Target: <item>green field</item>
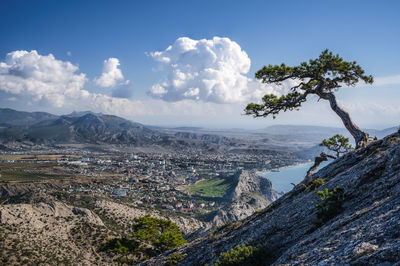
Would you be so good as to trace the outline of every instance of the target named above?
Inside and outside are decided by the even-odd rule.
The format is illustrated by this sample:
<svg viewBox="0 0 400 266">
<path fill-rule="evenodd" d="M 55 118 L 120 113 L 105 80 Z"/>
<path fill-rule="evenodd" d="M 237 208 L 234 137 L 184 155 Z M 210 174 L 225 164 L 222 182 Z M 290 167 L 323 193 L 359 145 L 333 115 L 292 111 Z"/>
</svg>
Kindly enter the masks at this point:
<svg viewBox="0 0 400 266">
<path fill-rule="evenodd" d="M 229 180 L 221 178 L 213 178 L 211 179 L 203 180 L 196 183 L 188 187 L 187 192 L 193 195 L 195 195 L 207 197 L 222 197 L 231 189 L 232 185 L 232 184 Z"/>
</svg>

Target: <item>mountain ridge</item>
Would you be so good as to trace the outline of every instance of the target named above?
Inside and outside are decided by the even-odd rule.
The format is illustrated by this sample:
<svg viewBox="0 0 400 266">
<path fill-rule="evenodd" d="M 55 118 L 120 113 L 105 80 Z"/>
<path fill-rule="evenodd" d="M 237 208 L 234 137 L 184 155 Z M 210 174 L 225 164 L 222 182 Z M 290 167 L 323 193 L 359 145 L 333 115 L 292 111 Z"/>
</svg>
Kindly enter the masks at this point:
<svg viewBox="0 0 400 266">
<path fill-rule="evenodd" d="M 317 145 L 324 139 L 338 133 L 351 137 L 345 129 L 311 126 L 271 126 L 261 130 L 223 129 L 210 129 L 194 127 L 165 128 L 145 125 L 116 116 L 87 111 L 81 112 L 75 112 L 68 115 L 54 115 L 43 112 L 21 112 L 5 108 L 0 108 L 0 149 L 9 151 L 16 150 L 29 150 L 36 147 L 41 148 L 46 147 L 50 149 L 59 145 L 73 145 L 78 144 L 82 146 L 89 145 L 91 149 L 108 150 L 120 145 L 130 148 L 140 147 L 151 151 L 191 149 L 196 152 L 200 151 L 214 153 L 231 152 L 236 153 L 257 154 L 261 153 L 270 154 L 275 152 L 290 153 L 302 159 L 309 160 L 321 152 L 321 148 Z M 371 136 L 378 135 L 378 138 L 389 133 L 394 132 L 396 128 L 392 127 L 381 131 L 369 131 Z"/>
</svg>

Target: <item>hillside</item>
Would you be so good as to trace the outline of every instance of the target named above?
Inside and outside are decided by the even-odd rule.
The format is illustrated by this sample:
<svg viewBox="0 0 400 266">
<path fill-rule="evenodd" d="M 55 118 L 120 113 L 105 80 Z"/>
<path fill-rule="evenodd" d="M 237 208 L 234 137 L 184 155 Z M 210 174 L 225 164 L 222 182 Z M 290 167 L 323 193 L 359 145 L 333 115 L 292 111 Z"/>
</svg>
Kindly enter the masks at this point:
<svg viewBox="0 0 400 266">
<path fill-rule="evenodd" d="M 356 265 L 399 265 L 400 256 L 400 194 L 400 131 L 372 143 L 367 146 L 345 155 L 319 171 L 314 178 L 322 178 L 326 183 L 314 190 L 299 185 L 260 212 L 238 222 L 225 226 L 215 233 L 193 241 L 170 252 L 147 261 L 142 265 L 162 265 L 173 252 L 182 256 L 181 265 L 211 265 L 219 258 L 221 253 L 243 244 L 255 247 L 259 245 L 264 247 L 263 252 L 254 253 L 266 265 L 302 265 L 341 265 L 345 264 Z M 316 191 L 328 189 L 331 193 L 337 187 L 343 188 L 343 204 L 334 205 L 341 200 L 334 200 L 325 206 L 333 206 L 332 210 L 317 218 L 316 204 L 323 204 Z"/>
<path fill-rule="evenodd" d="M 56 117 L 58 116 L 43 112 L 27 112 L 17 111 L 12 109 L 6 108 L 0 108 L 0 127 L 21 126 L 29 126 L 39 122 L 51 119 L 53 119 L 58 118 Z"/>
<path fill-rule="evenodd" d="M 34 113 L 20 112 L 9 109 L 0 109 L 0 120 L 3 126 L 0 131 L 0 138 L 2 143 L 6 144 L 10 142 L 29 142 L 33 144 L 48 144 L 71 143 L 84 143 L 101 144 L 99 143 L 142 145 L 160 140 L 160 134 L 141 125 L 115 116 L 90 113 L 75 114 L 62 116 L 57 116 L 45 113 Z"/>
<path fill-rule="evenodd" d="M 117 265 L 117 259 L 113 253 L 98 250 L 107 239 L 128 236 L 132 233 L 132 225 L 136 218 L 149 214 L 154 217 L 167 219 L 175 223 L 183 233 L 188 241 L 215 229 L 219 225 L 246 217 L 271 203 L 276 194 L 272 189 L 271 184 L 268 180 L 261 178 L 254 173 L 243 171 L 233 176 L 233 187 L 226 199 L 226 203 L 229 216 L 222 216 L 218 213 L 210 213 L 215 217 L 208 222 L 201 221 L 196 216 L 180 213 L 168 212 L 164 209 L 145 208 L 131 203 L 126 199 L 121 199 L 83 192 L 78 195 L 66 190 L 72 187 L 84 187 L 88 184 L 98 183 L 105 185 L 111 181 L 98 179 L 94 180 L 81 179 L 67 180 L 42 180 L 38 182 L 0 182 L 0 236 L 5 239 L 0 244 L 0 262 L 8 264 L 35 264 L 39 263 L 52 264 L 80 264 L 89 265 L 98 264 Z M 46 247 L 53 245 L 52 250 Z"/>
</svg>

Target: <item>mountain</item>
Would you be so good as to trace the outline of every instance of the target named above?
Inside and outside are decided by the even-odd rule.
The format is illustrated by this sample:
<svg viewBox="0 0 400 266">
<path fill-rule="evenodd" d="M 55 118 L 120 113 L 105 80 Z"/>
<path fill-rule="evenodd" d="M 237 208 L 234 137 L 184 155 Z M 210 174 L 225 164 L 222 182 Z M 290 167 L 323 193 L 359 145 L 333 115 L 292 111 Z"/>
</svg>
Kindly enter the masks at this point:
<svg viewBox="0 0 400 266">
<path fill-rule="evenodd" d="M 91 113 L 92 112 L 83 112 L 80 117 L 77 113 L 73 115 L 58 116 L 45 113 L 36 113 L 20 112 L 9 109 L 0 109 L 0 121 L 3 121 L 3 127 L 0 131 L 0 138 L 2 143 L 15 142 L 30 142 L 36 144 L 83 143 L 98 144 L 104 143 L 111 144 L 118 144 L 141 145 L 154 142 L 160 140 L 160 135 L 158 132 L 151 130 L 140 124 L 132 122 L 116 116 Z"/>
<path fill-rule="evenodd" d="M 56 115 L 48 114 L 50 113 L 40 112 L 22 112 L 7 108 L 0 108 L 0 127 L 24 126 L 30 126 L 39 122 L 47 120 L 56 119 L 57 117 Z"/>
<path fill-rule="evenodd" d="M 42 112 L 24 112 L 0 108 L 0 150 L 30 149 L 44 146 L 53 147 L 61 144 L 66 145 L 77 144 L 107 149 L 111 145 L 122 145 L 126 147 L 138 147 L 160 151 L 164 149 L 201 151 L 222 153 L 231 152 L 239 154 L 276 154 L 276 152 L 292 154 L 296 157 L 307 160 L 320 153 L 322 148 L 317 145 L 324 139 L 338 133 L 350 137 L 346 129 L 312 126 L 273 126 L 258 130 L 226 129 L 211 129 L 192 127 L 167 128 L 143 125 L 116 116 L 90 112 L 74 112 L 70 114 L 60 116 Z M 385 134 L 395 132 L 395 127 L 383 130 L 367 130 L 371 136 L 381 137 Z"/>
<path fill-rule="evenodd" d="M 90 149 L 113 150 L 116 145 L 128 149 L 140 148 L 140 151 L 159 152 L 174 151 L 197 152 L 222 153 L 231 152 L 235 153 L 274 156 L 281 152 L 283 157 L 290 158 L 289 153 L 298 151 L 303 149 L 305 145 L 281 142 L 277 144 L 262 140 L 248 138 L 246 134 L 225 134 L 218 131 L 208 131 L 207 129 L 190 127 L 172 128 L 150 127 L 115 116 L 87 111 L 83 112 L 76 112 L 66 115 L 55 115 L 37 112 L 36 113 L 22 112 L 9 109 L 0 109 L 0 149 L 9 151 L 38 149 L 71 146 L 78 147 L 74 144 L 79 144 L 79 147 L 89 147 Z"/>
<path fill-rule="evenodd" d="M 348 131 L 344 127 L 342 128 L 315 126 L 289 125 L 273 125 L 275 126 L 270 126 L 263 129 L 253 131 L 254 133 L 259 134 L 264 134 L 277 137 L 284 138 L 290 140 L 295 140 L 295 139 L 303 141 L 312 142 L 317 144 L 321 142 L 323 138 L 328 138 L 336 134 L 340 134 L 349 138 L 352 142 L 352 137 Z M 382 138 L 392 133 L 396 132 L 397 128 L 395 127 L 385 129 L 381 130 L 371 129 L 362 129 L 365 131 L 372 137 Z"/>
<path fill-rule="evenodd" d="M 258 261 L 260 265 L 399 265 L 400 257 L 400 197 L 400 131 L 380 140 L 374 141 L 364 147 L 349 153 L 334 161 L 315 174 L 314 179 L 324 179 L 323 185 L 316 185 L 316 190 L 299 185 L 264 209 L 238 222 L 225 225 L 214 233 L 195 240 L 172 251 L 150 259 L 141 265 L 162 265 L 172 256 L 181 257 L 180 265 L 212 265 L 219 259 L 239 261 L 247 256 L 248 261 Z M 324 193 L 318 196 L 317 191 Z M 245 249 L 254 253 L 246 253 Z M 320 208 L 315 207 L 318 203 Z"/>
<path fill-rule="evenodd" d="M 347 137 L 353 142 L 353 138 L 344 127 L 340 128 L 317 126 L 295 125 L 275 125 L 260 129 L 255 130 L 235 129 L 213 129 L 189 127 L 171 128 L 166 128 L 158 127 L 157 129 L 163 132 L 176 133 L 181 136 L 195 136 L 207 134 L 214 136 L 221 136 L 232 139 L 244 139 L 248 141 L 246 146 L 261 147 L 267 147 L 274 150 L 293 152 L 306 159 L 312 159 L 319 154 L 323 149 L 319 145 L 322 140 L 330 137 L 336 134 L 341 134 Z M 392 127 L 383 130 L 369 129 L 364 129 L 372 138 L 376 137 L 379 139 L 397 131 L 397 127 Z"/>
</svg>

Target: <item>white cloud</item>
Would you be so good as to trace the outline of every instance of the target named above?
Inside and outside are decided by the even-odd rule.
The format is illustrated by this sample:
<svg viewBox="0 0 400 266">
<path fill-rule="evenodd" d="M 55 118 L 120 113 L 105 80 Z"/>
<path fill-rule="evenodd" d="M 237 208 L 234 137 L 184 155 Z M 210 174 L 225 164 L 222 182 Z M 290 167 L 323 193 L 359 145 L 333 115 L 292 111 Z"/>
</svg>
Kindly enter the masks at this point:
<svg viewBox="0 0 400 266">
<path fill-rule="evenodd" d="M 23 103 L 33 105 L 38 102 L 40 106 L 48 106 L 78 109 L 84 108 L 92 110 L 96 110 L 109 113 L 121 112 L 125 110 L 134 114 L 141 114 L 143 109 L 142 103 L 135 101 L 130 101 L 126 99 L 117 98 L 99 93 L 92 93 L 84 89 L 86 80 L 86 75 L 82 73 L 77 73 L 79 68 L 71 63 L 58 60 L 51 54 L 47 55 L 40 55 L 36 50 L 29 51 L 15 51 L 8 53 L 4 62 L 0 62 L 0 91 L 13 96 L 8 98 L 11 101 L 17 102 L 18 100 Z"/>
<path fill-rule="evenodd" d="M 127 85 L 129 82 L 129 80 L 124 81 L 124 77 L 121 70 L 119 69 L 120 63 L 118 58 L 109 58 L 109 59 L 103 61 L 103 68 L 102 73 L 100 77 L 95 79 L 94 81 L 98 86 L 105 87 L 114 87 L 117 85 Z"/>
<path fill-rule="evenodd" d="M 45 56 L 39 55 L 34 49 L 30 52 L 26 51 L 15 51 L 8 53 L 4 62 L 0 62 L 0 90 L 15 95 L 30 95 L 34 101 L 47 100 L 56 106 L 62 106 L 67 98 L 75 99 L 88 97 L 89 92 L 82 89 L 86 80 L 85 74 L 77 74 L 78 67 L 68 62 L 56 60 L 52 54 Z"/>
<path fill-rule="evenodd" d="M 260 98 L 267 93 L 271 93 L 280 94 L 280 88 L 273 85 L 267 86 L 245 76 L 249 71 L 251 62 L 247 54 L 236 42 L 232 41 L 228 38 L 215 37 L 211 40 L 195 40 L 185 37 L 176 39 L 175 43 L 163 51 L 157 51 L 150 54 L 153 59 L 159 63 L 159 69 L 166 72 L 167 76 L 164 82 L 153 85 L 149 92 L 152 97 L 162 99 L 166 101 L 178 101 L 186 99 L 199 100 L 207 102 L 226 103 L 242 102 Z"/>
</svg>

